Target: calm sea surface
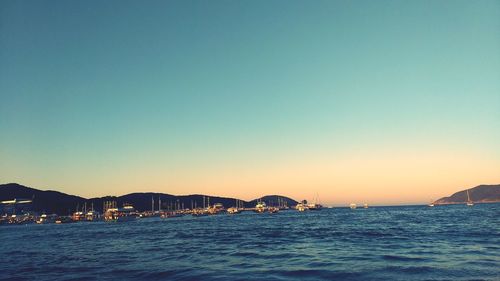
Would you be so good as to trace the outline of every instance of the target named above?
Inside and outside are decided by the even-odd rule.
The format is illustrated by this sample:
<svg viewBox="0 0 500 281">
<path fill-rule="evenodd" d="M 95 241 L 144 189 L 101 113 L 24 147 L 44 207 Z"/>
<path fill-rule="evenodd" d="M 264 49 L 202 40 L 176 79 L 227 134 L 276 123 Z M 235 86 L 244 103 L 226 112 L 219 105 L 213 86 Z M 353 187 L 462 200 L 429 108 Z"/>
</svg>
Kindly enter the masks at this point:
<svg viewBox="0 0 500 281">
<path fill-rule="evenodd" d="M 496 280 L 500 280 L 500 204 L 478 204 L 472 207 L 462 205 L 429 207 L 423 206 L 385 207 L 351 210 L 347 208 L 326 209 L 315 212 L 282 211 L 276 214 L 257 214 L 248 212 L 237 215 L 223 215 L 203 217 L 188 216 L 168 219 L 151 218 L 121 223 L 81 223 L 57 225 L 24 225 L 0 227 L 0 280 L 267 280 Z"/>
</svg>

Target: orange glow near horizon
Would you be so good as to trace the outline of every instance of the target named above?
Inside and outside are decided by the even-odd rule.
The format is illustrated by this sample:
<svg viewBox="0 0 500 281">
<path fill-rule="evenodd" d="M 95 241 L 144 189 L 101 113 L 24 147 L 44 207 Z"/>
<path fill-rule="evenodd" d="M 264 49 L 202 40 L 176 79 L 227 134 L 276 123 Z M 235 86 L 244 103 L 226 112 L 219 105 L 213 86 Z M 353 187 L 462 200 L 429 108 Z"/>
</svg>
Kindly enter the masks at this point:
<svg viewBox="0 0 500 281">
<path fill-rule="evenodd" d="M 195 194 L 204 194 L 216 196 L 233 197 L 250 200 L 266 195 L 279 194 L 298 200 L 306 199 L 312 201 L 317 196 L 324 205 L 344 205 L 354 202 L 359 204 L 366 203 L 371 205 L 412 204 L 425 203 L 451 194 L 460 190 L 482 184 L 495 184 L 500 182 L 499 161 L 480 153 L 459 153 L 451 149 L 429 150 L 408 150 L 395 148 L 389 149 L 351 151 L 347 153 L 329 153 L 291 154 L 279 157 L 271 157 L 264 163 L 250 156 L 215 162 L 211 166 L 206 164 L 191 168 L 171 165 L 170 167 L 157 163 L 147 167 L 116 166 L 90 178 L 81 177 L 81 181 L 75 182 L 76 174 L 66 174 L 61 178 L 65 181 L 56 185 L 47 183 L 48 188 L 86 197 L 92 197 L 108 195 L 121 195 L 133 192 L 160 192 L 178 195 Z M 43 185 L 33 184 L 35 188 L 45 189 Z M 22 184 L 32 184 L 21 181 Z"/>
</svg>

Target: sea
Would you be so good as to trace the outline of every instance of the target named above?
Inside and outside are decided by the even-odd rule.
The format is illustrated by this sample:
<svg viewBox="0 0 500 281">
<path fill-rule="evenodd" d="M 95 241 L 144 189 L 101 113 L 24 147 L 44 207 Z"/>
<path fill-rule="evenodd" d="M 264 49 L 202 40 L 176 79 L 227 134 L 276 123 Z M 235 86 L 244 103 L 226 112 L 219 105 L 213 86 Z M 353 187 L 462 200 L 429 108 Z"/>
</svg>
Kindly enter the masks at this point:
<svg viewBox="0 0 500 281">
<path fill-rule="evenodd" d="M 0 280 L 238 280 L 490 280 L 500 280 L 500 204 L 476 204 L 472 208 L 464 205 L 371 207 L 367 209 L 332 208 L 318 211 L 300 212 L 292 210 L 261 214 L 246 212 L 235 215 L 218 215 L 202 217 L 148 218 L 119 223 L 96 222 L 61 224 L 0 226 Z"/>
</svg>

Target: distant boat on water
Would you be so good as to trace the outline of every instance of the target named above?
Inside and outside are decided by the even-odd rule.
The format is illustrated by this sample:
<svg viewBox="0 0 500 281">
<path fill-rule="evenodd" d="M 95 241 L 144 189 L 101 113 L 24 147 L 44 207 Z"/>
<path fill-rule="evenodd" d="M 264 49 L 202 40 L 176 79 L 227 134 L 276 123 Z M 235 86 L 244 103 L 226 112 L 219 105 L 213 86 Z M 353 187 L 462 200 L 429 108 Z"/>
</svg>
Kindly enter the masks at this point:
<svg viewBox="0 0 500 281">
<path fill-rule="evenodd" d="M 435 205 L 459 204 L 463 205 L 472 206 L 479 203 L 500 203 L 500 183 L 495 185 L 479 185 L 472 188 L 467 188 L 454 193 L 453 194 L 439 199 L 434 201 Z"/>
<path fill-rule="evenodd" d="M 363 207 L 366 209 L 368 208 L 368 204 L 366 202 Z"/>
<path fill-rule="evenodd" d="M 467 197 L 468 199 L 466 205 L 469 206 L 473 206 L 474 204 L 472 200 L 470 199 L 469 190 L 468 188 L 467 191 Z"/>
<path fill-rule="evenodd" d="M 316 202 L 307 204 L 308 209 L 311 210 L 320 210 L 324 207 L 319 202 L 319 195 L 316 195 L 315 200 L 315 201 Z"/>
<path fill-rule="evenodd" d="M 352 209 L 356 209 L 357 207 L 358 206 L 354 203 L 351 203 L 349 207 Z"/>
</svg>

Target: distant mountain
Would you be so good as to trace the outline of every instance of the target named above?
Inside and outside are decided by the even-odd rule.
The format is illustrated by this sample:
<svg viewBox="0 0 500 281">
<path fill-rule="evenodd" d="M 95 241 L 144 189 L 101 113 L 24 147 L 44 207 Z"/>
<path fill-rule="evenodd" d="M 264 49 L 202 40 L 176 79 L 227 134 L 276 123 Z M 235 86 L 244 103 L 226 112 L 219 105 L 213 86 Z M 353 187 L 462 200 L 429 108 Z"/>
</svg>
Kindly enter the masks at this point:
<svg viewBox="0 0 500 281">
<path fill-rule="evenodd" d="M 487 203 L 500 202 L 500 184 L 496 185 L 480 185 L 470 189 L 468 189 L 470 198 L 473 202 L 480 203 Z M 461 204 L 467 202 L 467 189 L 455 193 L 448 197 L 444 197 L 434 202 L 436 204 Z"/>
<path fill-rule="evenodd" d="M 54 191 L 44 191 L 28 187 L 16 183 L 0 184 L 0 201 L 9 200 L 16 198 L 33 199 L 33 205 L 34 211 L 67 215 L 75 212 L 77 208 L 81 211 L 85 205 L 88 210 L 93 206 L 96 211 L 103 211 L 104 202 L 109 201 L 116 201 L 118 207 L 120 207 L 125 203 L 131 203 L 138 211 L 158 210 L 161 201 L 161 210 L 170 210 L 184 208 L 200 207 L 221 203 L 227 208 L 235 206 L 238 199 L 195 194 L 196 195 L 185 195 L 179 196 L 161 193 L 133 193 L 121 196 L 111 196 L 91 198 L 89 199 Z M 278 202 L 287 202 L 288 206 L 296 205 L 296 201 L 287 197 L 275 195 L 261 197 L 269 205 L 278 205 Z M 254 207 L 258 199 L 248 202 L 243 200 L 239 200 L 244 207 Z"/>
<path fill-rule="evenodd" d="M 14 183 L 0 185 L 0 201 L 9 200 L 17 198 L 29 199 L 33 199 L 33 207 L 35 211 L 62 214 L 68 214 L 72 210 L 74 211 L 77 204 L 85 202 L 85 198 L 71 195 L 55 191 L 45 191 L 39 190 Z"/>
<path fill-rule="evenodd" d="M 276 195 L 268 195 L 257 199 L 251 200 L 253 201 L 248 202 L 250 206 L 248 207 L 255 207 L 255 206 L 258 201 L 262 201 L 266 203 L 267 206 L 275 206 L 284 205 L 289 207 L 294 206 L 298 203 L 298 202 L 290 198 L 284 196 Z"/>
</svg>

